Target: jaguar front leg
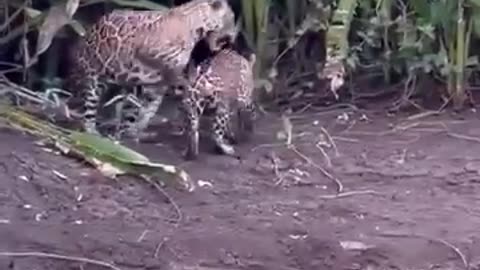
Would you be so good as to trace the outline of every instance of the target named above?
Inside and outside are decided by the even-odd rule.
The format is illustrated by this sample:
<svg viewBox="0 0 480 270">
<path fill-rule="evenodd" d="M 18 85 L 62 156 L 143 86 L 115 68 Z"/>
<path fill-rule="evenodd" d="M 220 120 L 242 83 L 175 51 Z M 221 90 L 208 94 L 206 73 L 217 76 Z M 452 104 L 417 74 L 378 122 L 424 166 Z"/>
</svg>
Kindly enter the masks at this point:
<svg viewBox="0 0 480 270">
<path fill-rule="evenodd" d="M 193 160 L 197 158 L 199 153 L 199 134 L 200 116 L 203 112 L 203 108 L 198 105 L 192 97 L 187 97 L 182 100 L 181 111 L 183 113 L 185 128 L 184 134 L 186 139 L 187 147 L 184 156 L 187 160 Z"/>
<path fill-rule="evenodd" d="M 217 109 L 211 125 L 211 137 L 214 142 L 217 149 L 223 154 L 232 156 L 236 156 L 235 150 L 233 146 L 229 144 L 227 138 L 233 135 L 230 132 L 230 112 L 228 107 L 223 105 L 218 105 Z"/>
</svg>

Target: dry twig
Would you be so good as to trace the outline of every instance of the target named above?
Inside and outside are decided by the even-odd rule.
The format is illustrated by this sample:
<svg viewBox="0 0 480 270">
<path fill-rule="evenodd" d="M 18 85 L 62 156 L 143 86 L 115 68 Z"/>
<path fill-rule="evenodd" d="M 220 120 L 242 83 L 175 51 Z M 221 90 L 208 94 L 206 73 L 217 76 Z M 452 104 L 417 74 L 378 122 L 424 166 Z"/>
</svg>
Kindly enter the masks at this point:
<svg viewBox="0 0 480 270">
<path fill-rule="evenodd" d="M 347 142 L 353 143 L 357 143 L 360 141 L 357 139 L 344 137 L 336 136 L 331 137 L 336 140 Z"/>
<path fill-rule="evenodd" d="M 331 107 L 323 108 L 322 106 L 322 110 L 309 114 L 304 114 L 297 112 L 289 117 L 292 120 L 298 120 L 306 118 L 304 117 L 323 116 L 321 115 L 337 114 L 340 112 L 347 110 L 357 111 L 360 109 L 359 108 L 352 104 L 346 103 L 339 103 L 335 104 L 330 106 Z"/>
<path fill-rule="evenodd" d="M 179 225 L 183 218 L 183 216 L 179 206 L 178 205 L 168 193 L 157 183 L 146 177 L 142 178 L 147 181 L 146 182 L 150 184 L 159 192 L 164 196 L 173 207 L 175 210 L 177 217 L 176 219 L 168 219 L 166 220 L 175 223 L 175 227 Z"/>
<path fill-rule="evenodd" d="M 326 137 L 327 137 L 328 141 L 333 148 L 334 148 L 335 154 L 338 158 L 339 155 L 339 152 L 336 144 L 333 138 L 329 133 L 324 127 L 321 127 L 321 130 Z"/>
<path fill-rule="evenodd" d="M 332 199 L 343 198 L 351 196 L 369 194 L 378 194 L 376 191 L 372 190 L 366 190 L 362 191 L 358 191 L 342 192 L 337 194 L 331 195 L 323 195 L 315 198 L 324 199 Z"/>
<path fill-rule="evenodd" d="M 470 141 L 478 143 L 480 143 L 480 139 L 478 138 L 466 135 L 455 133 L 449 132 L 447 129 L 447 135 L 454 138 L 459 139 Z"/>
<path fill-rule="evenodd" d="M 269 156 L 272 162 L 273 170 L 274 173 L 276 178 L 275 179 L 275 185 L 277 186 L 283 183 L 284 179 L 283 175 L 280 172 L 278 162 L 279 164 L 279 159 L 273 151 Z"/>
<path fill-rule="evenodd" d="M 319 149 L 322 154 L 326 160 L 327 166 L 327 167 L 331 167 L 332 165 L 331 159 L 330 158 L 327 153 L 323 148 L 321 145 L 321 143 L 320 142 L 315 145 L 317 149 Z"/>
<path fill-rule="evenodd" d="M 336 183 L 337 187 L 337 192 L 340 193 L 343 191 L 343 185 L 341 181 L 335 177 L 322 167 L 314 162 L 308 157 L 302 153 L 292 144 L 287 147 L 303 159 L 308 163 L 313 166 L 319 170 L 328 178 L 332 180 Z"/>
<path fill-rule="evenodd" d="M 450 121 L 433 121 L 415 122 L 411 123 L 407 121 L 394 126 L 390 129 L 385 131 L 380 132 L 358 131 L 349 131 L 346 133 L 353 134 L 372 136 L 384 136 L 396 133 L 397 132 L 404 132 L 413 129 L 418 130 L 422 128 L 416 128 L 423 125 L 432 126 L 440 126 L 444 130 L 448 132 L 447 124 L 460 124 L 465 123 L 465 121 L 454 120 Z"/>
<path fill-rule="evenodd" d="M 429 241 L 440 243 L 446 246 L 451 249 L 458 255 L 462 262 L 466 270 L 470 269 L 470 265 L 466 257 L 461 251 L 459 248 L 445 240 L 431 237 L 424 235 L 419 234 L 397 233 L 381 233 L 380 236 L 385 237 L 406 238 L 421 238 L 425 239 Z"/>
<path fill-rule="evenodd" d="M 45 258 L 61 260 L 76 262 L 85 263 L 100 266 L 114 270 L 122 270 L 111 263 L 109 263 L 102 261 L 91 259 L 81 257 L 61 255 L 57 254 L 38 252 L 0 252 L 0 256 L 7 257 L 30 257 Z"/>
</svg>

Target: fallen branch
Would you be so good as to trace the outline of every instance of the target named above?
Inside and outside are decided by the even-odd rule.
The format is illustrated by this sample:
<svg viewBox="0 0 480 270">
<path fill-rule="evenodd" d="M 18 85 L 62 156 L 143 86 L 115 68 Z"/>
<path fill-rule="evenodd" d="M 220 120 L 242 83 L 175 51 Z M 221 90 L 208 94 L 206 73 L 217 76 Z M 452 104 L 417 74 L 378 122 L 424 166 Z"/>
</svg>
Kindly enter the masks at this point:
<svg viewBox="0 0 480 270">
<path fill-rule="evenodd" d="M 31 257 L 44 258 L 62 260 L 74 262 L 86 263 L 89 264 L 103 267 L 108 268 L 114 270 L 121 270 L 121 269 L 112 264 L 105 262 L 97 260 L 80 257 L 62 255 L 49 253 L 37 252 L 0 252 L 0 256 L 7 257 Z"/>
<path fill-rule="evenodd" d="M 454 133 L 447 131 L 447 135 L 454 138 L 459 139 L 465 140 L 473 142 L 480 143 L 480 138 L 478 138 L 466 135 L 455 133 Z"/>
<path fill-rule="evenodd" d="M 446 246 L 451 249 L 458 255 L 461 260 L 463 264 L 465 269 L 467 270 L 471 267 L 470 266 L 466 257 L 461 251 L 460 249 L 452 244 L 445 240 L 431 237 L 419 234 L 396 233 L 395 233 L 380 233 L 379 236 L 384 237 L 406 238 L 421 238 L 425 239 L 429 241 L 440 243 Z"/>
</svg>

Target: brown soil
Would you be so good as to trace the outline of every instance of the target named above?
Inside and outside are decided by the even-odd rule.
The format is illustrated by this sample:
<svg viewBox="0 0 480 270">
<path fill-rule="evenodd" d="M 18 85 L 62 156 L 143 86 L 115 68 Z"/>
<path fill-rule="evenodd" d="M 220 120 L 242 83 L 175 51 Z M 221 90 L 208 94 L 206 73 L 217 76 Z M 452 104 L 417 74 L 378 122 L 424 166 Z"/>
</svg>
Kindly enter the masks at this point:
<svg viewBox="0 0 480 270">
<path fill-rule="evenodd" d="M 480 130 L 476 112 L 466 112 L 460 121 L 447 114 L 405 122 L 407 116 L 387 117 L 384 112 L 352 112 L 346 124 L 336 119 L 346 111 L 337 110 L 329 113 L 306 114 L 293 118 L 294 148 L 286 148 L 276 137 L 282 126 L 279 118 L 270 115 L 260 121 L 254 140 L 238 147 L 243 157 L 242 161 L 210 153 L 208 148 L 203 149 L 199 160 L 185 163 L 179 155 L 180 144 L 178 140 L 164 140 L 163 145 L 143 144 L 134 147 L 153 159 L 178 164 L 188 171 L 199 185 L 192 194 L 166 187 L 169 195 L 180 208 L 182 220 L 176 223 L 175 210 L 164 196 L 137 179 L 123 177 L 118 181 L 109 180 L 85 165 L 44 150 L 33 144 L 35 138 L 7 129 L 1 130 L 0 185 L 0 252 L 39 252 L 92 259 L 111 264 L 111 269 L 280 269 L 465 269 L 465 263 L 473 269 L 480 269 L 480 193 Z M 26 270 L 109 269 L 104 266 L 45 257 L 44 254 L 1 254 L 0 259 L 0 269 Z M 338 153 L 322 135 L 322 126 L 333 137 Z M 321 170 L 325 170 L 343 184 L 342 196 L 335 198 L 339 185 Z M 320 148 L 326 153 L 331 161 L 330 167 Z M 364 122 L 363 114 L 369 118 Z"/>
</svg>

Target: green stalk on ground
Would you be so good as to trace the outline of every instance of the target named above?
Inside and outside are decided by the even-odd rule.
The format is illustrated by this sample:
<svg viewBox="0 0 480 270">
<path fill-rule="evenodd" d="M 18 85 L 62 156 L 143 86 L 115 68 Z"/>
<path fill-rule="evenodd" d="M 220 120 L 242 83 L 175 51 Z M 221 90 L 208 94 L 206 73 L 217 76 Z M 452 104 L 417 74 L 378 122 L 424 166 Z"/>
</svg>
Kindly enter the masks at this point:
<svg viewBox="0 0 480 270">
<path fill-rule="evenodd" d="M 160 182 L 166 184 L 173 182 L 175 186 L 187 191 L 194 191 L 194 186 L 189 175 L 183 170 L 172 165 L 163 164 L 150 161 L 147 157 L 131 149 L 116 143 L 106 138 L 86 133 L 68 130 L 57 126 L 37 118 L 21 110 L 11 106 L 5 105 L 0 106 L 0 118 L 2 118 L 12 127 L 42 138 L 50 142 L 50 144 L 60 150 L 63 154 L 83 159 L 95 167 L 108 177 L 114 178 L 119 175 L 131 175 L 143 178 L 150 183 L 155 182 Z"/>
</svg>

